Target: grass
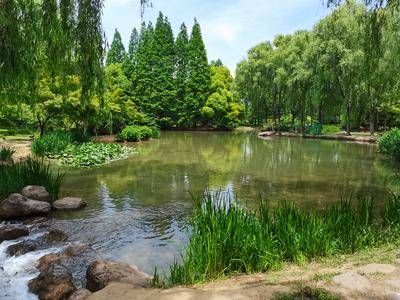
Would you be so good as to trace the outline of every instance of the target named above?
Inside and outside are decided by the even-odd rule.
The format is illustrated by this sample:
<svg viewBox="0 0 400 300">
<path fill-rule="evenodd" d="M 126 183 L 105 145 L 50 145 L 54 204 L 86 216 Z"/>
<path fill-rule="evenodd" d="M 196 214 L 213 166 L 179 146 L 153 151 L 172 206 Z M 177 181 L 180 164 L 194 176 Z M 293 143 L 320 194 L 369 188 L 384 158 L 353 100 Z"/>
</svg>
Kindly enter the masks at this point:
<svg viewBox="0 0 400 300">
<path fill-rule="evenodd" d="M 52 197 L 53 200 L 58 200 L 60 188 L 64 179 L 64 174 L 58 171 L 58 172 L 51 170 L 50 165 L 46 163 L 41 159 L 34 159 L 29 157 L 19 162 L 11 162 L 11 164 L 4 165 L 0 165 L 0 201 L 13 193 L 20 192 L 22 188 L 28 185 L 40 185 L 45 187 Z"/>
<path fill-rule="evenodd" d="M 339 300 L 340 298 L 339 296 L 332 293 L 324 289 L 320 288 L 305 286 L 299 286 L 295 291 L 287 293 L 279 293 L 272 299 L 277 300 L 330 300 Z"/>
<path fill-rule="evenodd" d="M 10 147 L 1 147 L 0 150 L 0 162 L 8 162 L 12 160 L 12 156 L 14 155 L 15 151 L 15 150 Z"/>
<path fill-rule="evenodd" d="M 64 151 L 72 142 L 72 137 L 70 133 L 66 132 L 54 132 L 43 135 L 43 137 L 35 138 L 32 143 L 31 147 L 34 154 L 41 157 L 47 156 L 48 157 L 53 157 L 58 155 Z"/>
<path fill-rule="evenodd" d="M 358 201 L 358 205 L 354 205 L 348 201 L 341 201 L 320 212 L 316 210 L 304 211 L 287 202 L 281 202 L 275 210 L 270 210 L 266 202 L 262 201 L 256 211 L 250 212 L 235 204 L 234 200 L 218 195 L 205 194 L 204 198 L 195 200 L 195 211 L 191 221 L 192 234 L 187 248 L 182 258 L 182 262 L 173 264 L 169 276 L 166 280 L 167 285 L 192 284 L 213 280 L 220 277 L 238 273 L 264 272 L 279 267 L 286 262 L 305 262 L 315 259 L 341 254 L 346 254 L 396 241 L 400 236 L 399 224 L 400 220 L 400 214 L 392 213 L 400 210 L 400 199 L 395 195 L 388 201 L 380 214 L 371 199 L 367 198 Z"/>
<path fill-rule="evenodd" d="M 334 276 L 341 274 L 338 272 L 329 272 L 327 273 L 320 274 L 316 274 L 313 276 L 313 280 L 318 281 L 330 282 Z"/>
</svg>

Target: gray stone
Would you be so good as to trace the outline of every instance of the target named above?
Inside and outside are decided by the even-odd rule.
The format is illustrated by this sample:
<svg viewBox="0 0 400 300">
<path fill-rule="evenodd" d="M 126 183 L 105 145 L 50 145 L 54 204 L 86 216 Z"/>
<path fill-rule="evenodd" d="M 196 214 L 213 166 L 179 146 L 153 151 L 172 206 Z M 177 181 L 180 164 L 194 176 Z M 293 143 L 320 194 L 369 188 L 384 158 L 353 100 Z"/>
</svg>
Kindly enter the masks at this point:
<svg viewBox="0 0 400 300">
<path fill-rule="evenodd" d="M 9 219 L 37 215 L 41 215 L 49 213 L 51 209 L 50 204 L 46 202 L 42 201 L 32 200 L 25 197 L 20 194 L 14 193 L 0 203 L 0 217 L 5 219 Z"/>
<path fill-rule="evenodd" d="M 134 286 L 134 287 L 141 288 L 149 286 L 152 277 L 134 267 L 118 262 L 107 261 L 101 260 L 94 260 L 88 267 L 86 277 L 87 281 L 86 288 L 92 292 L 100 290 L 112 282 L 128 283 Z"/>
<path fill-rule="evenodd" d="M 388 264 L 381 264 L 373 263 L 360 267 L 359 270 L 360 272 L 365 274 L 378 273 L 388 274 L 394 272 L 396 269 L 397 268 L 392 265 Z"/>
<path fill-rule="evenodd" d="M 40 201 L 51 202 L 51 196 L 48 192 L 45 187 L 32 185 L 33 186 L 27 186 L 22 189 L 21 194 L 29 199 Z"/>
<path fill-rule="evenodd" d="M 52 205 L 52 207 L 57 210 L 72 210 L 81 208 L 86 206 L 87 204 L 80 198 L 66 197 L 55 201 Z"/>
<path fill-rule="evenodd" d="M 390 285 L 390 286 L 399 290 L 400 290 L 400 279 L 396 279 L 392 280 L 385 280 L 385 284 Z"/>
<path fill-rule="evenodd" d="M 6 240 L 12 240 L 16 239 L 20 237 L 29 235 L 29 232 L 27 227 L 22 225 L 16 225 L 18 224 L 13 225 L 9 224 L 11 225 L 0 225 L 0 243 Z"/>
<path fill-rule="evenodd" d="M 360 291 L 364 291 L 370 287 L 370 283 L 368 279 L 361 275 L 354 273 L 345 273 L 343 274 L 337 275 L 332 278 L 332 281 L 342 286 L 351 290 Z"/>
<path fill-rule="evenodd" d="M 400 300 L 400 293 L 394 293 L 390 295 L 388 299 L 393 300 Z"/>
</svg>

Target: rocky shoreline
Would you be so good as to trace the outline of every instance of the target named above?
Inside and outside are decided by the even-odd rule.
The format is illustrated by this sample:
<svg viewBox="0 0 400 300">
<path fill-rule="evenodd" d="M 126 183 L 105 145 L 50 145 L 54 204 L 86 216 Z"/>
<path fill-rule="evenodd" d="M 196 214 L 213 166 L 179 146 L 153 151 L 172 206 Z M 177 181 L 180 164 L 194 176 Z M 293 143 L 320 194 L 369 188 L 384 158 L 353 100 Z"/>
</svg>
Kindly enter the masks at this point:
<svg viewBox="0 0 400 300">
<path fill-rule="evenodd" d="M 34 262 L 36 270 L 34 276 L 26 282 L 30 292 L 45 300 L 60 300 L 64 299 L 79 300 L 86 299 L 89 295 L 102 289 L 112 282 L 127 283 L 134 287 L 141 288 L 150 286 L 152 277 L 133 266 L 121 263 L 101 259 L 89 245 L 81 242 L 70 242 L 67 235 L 62 230 L 52 227 L 47 216 L 53 210 L 75 210 L 85 207 L 86 203 L 82 199 L 69 197 L 59 199 L 51 203 L 51 197 L 44 187 L 38 186 L 27 186 L 19 193 L 12 194 L 0 203 L 0 245 L 4 246 L 3 259 L 14 259 L 35 253 L 47 253 L 42 255 Z M 0 264 L 0 271 L 6 272 L 5 268 Z"/>
<path fill-rule="evenodd" d="M 359 136 L 337 135 L 310 135 L 287 132 L 265 131 L 267 132 L 262 132 L 257 135 L 261 138 L 284 137 L 293 137 L 307 139 L 314 139 L 329 140 L 346 141 L 350 142 L 369 143 L 376 143 L 377 141 L 377 137 L 375 136 Z"/>
</svg>

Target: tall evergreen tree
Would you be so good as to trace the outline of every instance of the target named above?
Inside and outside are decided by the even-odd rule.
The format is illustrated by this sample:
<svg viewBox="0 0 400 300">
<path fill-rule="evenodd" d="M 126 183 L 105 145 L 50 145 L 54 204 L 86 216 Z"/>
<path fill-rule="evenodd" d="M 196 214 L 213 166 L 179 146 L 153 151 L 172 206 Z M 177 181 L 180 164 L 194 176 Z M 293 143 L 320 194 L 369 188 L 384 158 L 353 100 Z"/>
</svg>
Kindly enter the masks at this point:
<svg viewBox="0 0 400 300">
<path fill-rule="evenodd" d="M 176 110 L 175 121 L 178 125 L 182 125 L 185 119 L 185 113 L 182 109 L 184 104 L 188 89 L 187 83 L 188 75 L 188 51 L 189 39 L 186 25 L 183 23 L 180 28 L 180 31 L 177 37 L 175 44 L 176 56 L 175 60 L 176 70 L 176 82 L 177 100 L 176 105 L 179 109 Z"/>
<path fill-rule="evenodd" d="M 155 90 L 151 98 L 153 107 L 153 114 L 157 119 L 159 124 L 163 127 L 170 127 L 172 124 L 172 118 L 175 114 L 175 103 L 176 99 L 174 78 L 175 64 L 174 38 L 170 23 L 166 17 L 160 12 L 157 21 L 154 33 L 153 48 L 154 54 L 157 59 L 154 62 L 154 78 L 153 78 Z"/>
<path fill-rule="evenodd" d="M 154 61 L 154 50 L 153 46 L 154 34 L 154 29 L 151 22 L 147 26 L 144 22 L 142 25 L 137 51 L 135 57 L 135 62 L 133 75 L 132 77 L 135 94 L 138 104 L 143 112 L 151 118 L 155 117 L 153 114 L 151 98 L 154 93 L 153 69 Z"/>
<path fill-rule="evenodd" d="M 129 42 L 128 51 L 128 55 L 130 60 L 133 60 L 138 47 L 139 39 L 139 34 L 136 28 L 132 28 L 134 29 L 132 30 Z"/>
<path fill-rule="evenodd" d="M 187 126 L 196 126 L 201 124 L 201 109 L 205 104 L 209 96 L 211 89 L 211 76 L 210 67 L 208 63 L 206 49 L 202 38 L 201 29 L 199 24 L 196 19 L 192 31 L 188 49 L 188 67 L 189 71 L 188 82 L 188 93 L 185 102 L 185 113 L 187 114 L 185 122 Z"/>
<path fill-rule="evenodd" d="M 115 31 L 112 43 L 106 59 L 106 65 L 109 65 L 115 63 L 123 63 L 126 54 L 124 46 L 122 42 L 121 36 L 118 30 L 116 28 Z"/>
</svg>

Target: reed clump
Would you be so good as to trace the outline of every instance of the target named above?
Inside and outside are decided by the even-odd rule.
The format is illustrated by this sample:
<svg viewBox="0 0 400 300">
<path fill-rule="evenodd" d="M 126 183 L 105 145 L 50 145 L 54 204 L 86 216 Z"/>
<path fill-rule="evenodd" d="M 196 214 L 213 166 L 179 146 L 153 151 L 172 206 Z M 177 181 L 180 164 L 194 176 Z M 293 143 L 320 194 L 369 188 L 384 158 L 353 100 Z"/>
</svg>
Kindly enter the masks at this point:
<svg viewBox="0 0 400 300">
<path fill-rule="evenodd" d="M 303 210 L 288 202 L 282 202 L 274 209 L 270 209 L 266 201 L 261 201 L 257 210 L 251 212 L 236 204 L 235 199 L 229 199 L 218 194 L 211 194 L 207 193 L 203 198 L 195 199 L 195 211 L 191 221 L 191 234 L 190 241 L 180 263 L 176 262 L 171 268 L 166 283 L 170 285 L 198 283 L 237 273 L 245 273 L 264 272 L 278 267 L 285 262 L 303 262 L 322 257 L 346 253 L 352 253 L 363 248 L 378 246 L 382 244 L 395 241 L 400 235 L 400 197 L 395 195 L 389 199 L 381 210 L 375 207 L 373 199 L 365 198 L 358 201 L 357 205 L 348 201 L 343 201 L 333 204 L 322 211 L 312 210 Z"/>
<path fill-rule="evenodd" d="M 38 159 L 29 157 L 17 162 L 12 161 L 8 164 L 0 164 L 0 201 L 4 199 L 13 193 L 20 192 L 22 188 L 28 185 L 37 185 L 44 186 L 51 195 L 53 200 L 58 198 L 60 189 L 63 182 L 65 174 L 59 171 L 55 171 L 51 169 L 49 164 L 42 159 Z"/>
</svg>

